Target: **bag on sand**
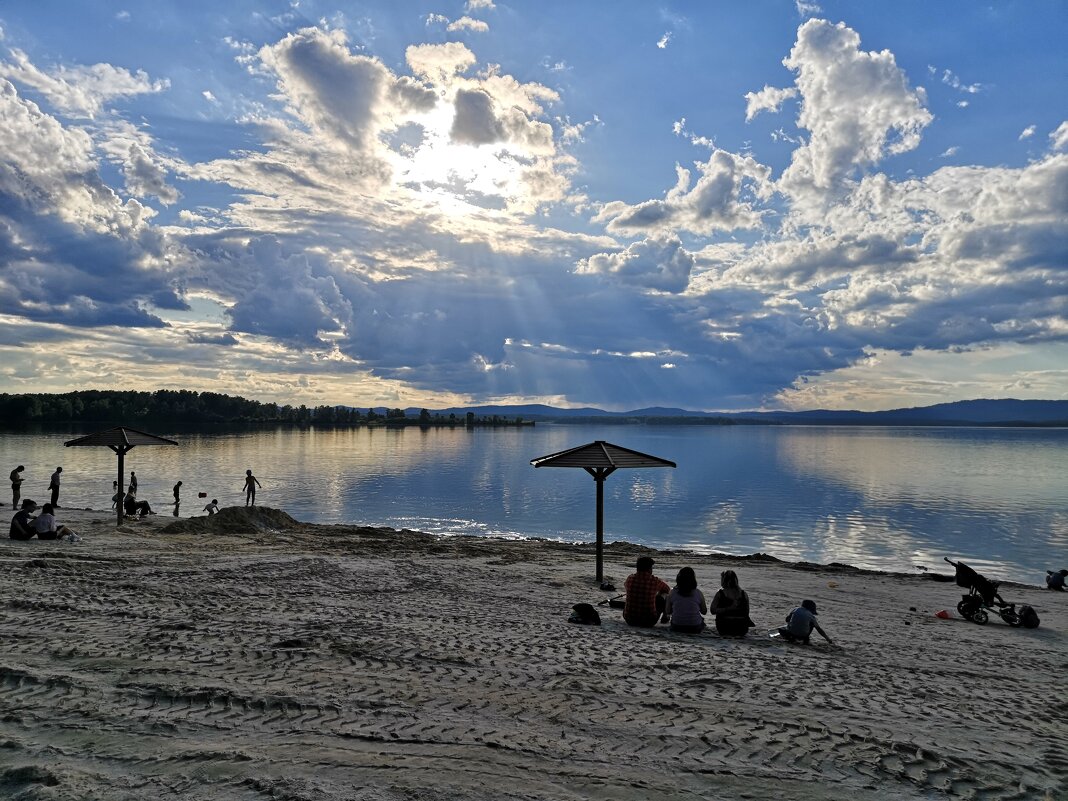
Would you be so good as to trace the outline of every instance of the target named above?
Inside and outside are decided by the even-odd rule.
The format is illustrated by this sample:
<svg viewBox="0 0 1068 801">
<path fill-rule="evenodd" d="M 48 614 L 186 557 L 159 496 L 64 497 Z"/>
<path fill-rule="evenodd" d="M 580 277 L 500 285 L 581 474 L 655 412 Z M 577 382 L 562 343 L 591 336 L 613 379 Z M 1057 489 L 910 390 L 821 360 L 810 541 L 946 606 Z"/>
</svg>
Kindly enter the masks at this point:
<svg viewBox="0 0 1068 801">
<path fill-rule="evenodd" d="M 568 618 L 569 622 L 584 625 L 601 625 L 599 614 L 590 603 L 580 603 L 574 605 L 572 614 Z"/>
<path fill-rule="evenodd" d="M 1021 625 L 1026 628 L 1033 629 L 1038 627 L 1040 623 L 1039 617 L 1033 607 L 1029 605 L 1022 605 L 1019 613 Z"/>
</svg>

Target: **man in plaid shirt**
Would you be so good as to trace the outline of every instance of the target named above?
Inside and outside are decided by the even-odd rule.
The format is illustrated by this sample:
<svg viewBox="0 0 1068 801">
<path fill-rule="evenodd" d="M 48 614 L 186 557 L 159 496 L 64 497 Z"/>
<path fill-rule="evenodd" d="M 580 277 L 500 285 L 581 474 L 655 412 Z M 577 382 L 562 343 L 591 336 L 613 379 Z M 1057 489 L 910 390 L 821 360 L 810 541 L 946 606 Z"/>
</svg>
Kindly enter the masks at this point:
<svg viewBox="0 0 1068 801">
<path fill-rule="evenodd" d="M 637 572 L 628 577 L 625 582 L 626 600 L 623 615 L 626 622 L 631 626 L 654 627 L 664 610 L 670 587 L 651 572 L 655 561 L 650 557 L 644 556 L 637 559 L 636 567 Z"/>
</svg>

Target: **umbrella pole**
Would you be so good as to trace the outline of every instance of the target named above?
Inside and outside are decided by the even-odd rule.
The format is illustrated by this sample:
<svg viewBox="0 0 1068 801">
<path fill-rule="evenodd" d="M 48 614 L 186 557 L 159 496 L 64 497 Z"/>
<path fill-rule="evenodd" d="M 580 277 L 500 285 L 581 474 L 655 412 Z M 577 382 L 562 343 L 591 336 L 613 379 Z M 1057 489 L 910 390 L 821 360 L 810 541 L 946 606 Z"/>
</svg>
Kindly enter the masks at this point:
<svg viewBox="0 0 1068 801">
<path fill-rule="evenodd" d="M 124 459 L 125 451 L 121 448 L 116 450 L 118 461 L 117 491 L 119 495 L 116 501 L 117 519 L 117 525 L 121 525 L 123 521 L 123 501 L 122 490 L 124 475 Z"/>
<path fill-rule="evenodd" d="M 599 471 L 594 476 L 597 488 L 596 495 L 596 582 L 603 582 L 603 529 L 604 507 L 603 494 L 604 480 L 607 475 Z"/>
</svg>

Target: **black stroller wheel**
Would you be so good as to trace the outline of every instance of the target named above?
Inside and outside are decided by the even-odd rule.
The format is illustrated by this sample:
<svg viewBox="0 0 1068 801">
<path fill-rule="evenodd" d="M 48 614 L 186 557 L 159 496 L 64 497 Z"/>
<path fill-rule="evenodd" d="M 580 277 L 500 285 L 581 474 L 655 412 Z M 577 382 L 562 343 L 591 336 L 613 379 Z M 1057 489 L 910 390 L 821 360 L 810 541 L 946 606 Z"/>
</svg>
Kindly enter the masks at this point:
<svg viewBox="0 0 1068 801">
<path fill-rule="evenodd" d="M 970 620 L 971 614 L 971 604 L 964 600 L 961 600 L 957 605 L 957 610 L 960 615 L 965 618 Z"/>
<path fill-rule="evenodd" d="M 979 608 L 973 611 L 970 618 L 974 623 L 982 625 L 986 624 L 988 621 L 988 615 L 985 609 Z"/>
</svg>

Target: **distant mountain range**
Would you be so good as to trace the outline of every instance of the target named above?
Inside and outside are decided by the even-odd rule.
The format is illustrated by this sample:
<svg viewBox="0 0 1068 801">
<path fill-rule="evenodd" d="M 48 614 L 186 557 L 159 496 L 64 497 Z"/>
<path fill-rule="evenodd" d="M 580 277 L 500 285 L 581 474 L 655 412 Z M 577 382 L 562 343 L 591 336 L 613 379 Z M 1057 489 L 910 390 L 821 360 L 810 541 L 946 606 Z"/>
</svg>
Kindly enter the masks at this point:
<svg viewBox="0 0 1068 801">
<path fill-rule="evenodd" d="M 515 405 L 492 405 L 431 410 L 431 414 L 454 415 L 462 419 L 469 411 L 480 417 L 495 415 L 511 419 L 521 417 L 525 420 L 565 423 L 591 422 L 612 423 L 659 423 L 845 425 L 1030 426 L 1068 426 L 1068 400 L 977 399 L 925 406 L 873 412 L 850 410 L 831 410 L 744 412 L 705 412 L 663 407 L 652 407 L 622 412 L 612 412 L 590 407 L 568 409 L 539 404 Z M 420 409 L 407 409 L 406 414 L 418 416 Z"/>
</svg>

